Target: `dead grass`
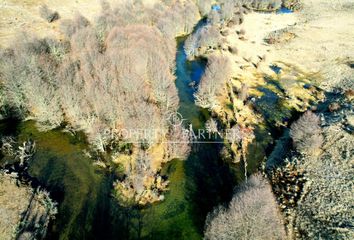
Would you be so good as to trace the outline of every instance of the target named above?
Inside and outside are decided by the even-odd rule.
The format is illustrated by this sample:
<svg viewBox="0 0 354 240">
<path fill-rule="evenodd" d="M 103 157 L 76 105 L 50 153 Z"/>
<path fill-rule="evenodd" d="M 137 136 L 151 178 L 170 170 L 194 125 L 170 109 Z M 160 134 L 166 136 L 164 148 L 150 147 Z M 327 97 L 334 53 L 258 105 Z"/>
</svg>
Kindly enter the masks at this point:
<svg viewBox="0 0 354 240">
<path fill-rule="evenodd" d="M 0 222 L 0 239 L 11 239 L 16 231 L 16 228 L 21 218 L 21 213 L 25 211 L 28 205 L 31 195 L 29 190 L 25 187 L 16 187 L 16 180 L 4 175 L 0 175 L 0 215 L 2 216 L 2 220 Z"/>
</svg>

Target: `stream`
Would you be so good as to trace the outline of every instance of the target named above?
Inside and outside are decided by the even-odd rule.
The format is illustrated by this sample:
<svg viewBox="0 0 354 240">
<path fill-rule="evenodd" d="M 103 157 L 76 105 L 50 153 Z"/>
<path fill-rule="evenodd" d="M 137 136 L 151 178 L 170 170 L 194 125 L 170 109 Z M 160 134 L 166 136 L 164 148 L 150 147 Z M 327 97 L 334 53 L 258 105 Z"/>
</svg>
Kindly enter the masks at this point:
<svg viewBox="0 0 354 240">
<path fill-rule="evenodd" d="M 88 148 L 84 135 L 80 133 L 73 135 L 57 130 L 46 132 L 38 131 L 33 121 L 20 122 L 2 121 L 0 125 L 0 134 L 15 134 L 20 142 L 29 139 L 33 139 L 37 145 L 36 153 L 29 164 L 29 174 L 38 180 L 39 184 L 47 189 L 55 201 L 59 202 L 59 213 L 49 227 L 47 239 L 178 239 L 202 239 L 204 224 L 207 213 L 220 203 L 226 203 L 231 199 L 234 187 L 243 177 L 242 166 L 235 166 L 231 170 L 228 164 L 222 161 L 219 154 L 223 143 L 211 142 L 194 144 L 190 155 L 187 160 L 183 161 L 174 160 L 164 165 L 161 174 L 168 176 L 170 182 L 169 189 L 165 194 L 165 200 L 145 207 L 121 207 L 111 195 L 112 186 L 114 177 L 112 173 L 94 166 L 92 160 L 84 153 Z M 200 59 L 191 62 L 187 61 L 183 48 L 185 38 L 177 38 L 178 48 L 176 56 L 176 82 L 180 99 L 180 107 L 179 111 L 188 124 L 192 124 L 194 128 L 203 128 L 205 122 L 210 116 L 209 112 L 196 106 L 193 97 L 194 89 L 189 86 L 191 82 L 198 83 L 205 70 L 206 60 Z M 262 151 L 249 162 L 250 169 L 257 169 Z M 257 145 L 252 152 L 259 152 Z"/>
</svg>

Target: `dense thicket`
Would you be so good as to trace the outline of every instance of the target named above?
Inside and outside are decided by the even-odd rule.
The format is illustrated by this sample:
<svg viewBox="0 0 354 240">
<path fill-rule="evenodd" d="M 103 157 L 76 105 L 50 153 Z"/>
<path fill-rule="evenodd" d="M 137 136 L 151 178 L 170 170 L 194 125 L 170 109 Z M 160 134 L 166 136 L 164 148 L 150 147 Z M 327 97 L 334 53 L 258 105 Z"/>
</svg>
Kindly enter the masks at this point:
<svg viewBox="0 0 354 240">
<path fill-rule="evenodd" d="M 250 178 L 248 182 L 242 185 L 236 193 L 230 203 L 228 208 L 220 207 L 214 210 L 207 218 L 205 233 L 205 239 L 212 240 L 252 239 L 256 240 L 271 239 L 285 239 L 285 233 L 280 216 L 278 211 L 276 202 L 269 183 L 260 175 L 255 175 Z"/>
<path fill-rule="evenodd" d="M 27 39 L 23 44 L 19 44 L 16 49 L 7 52 L 3 57 L 5 61 L 1 63 L 4 84 L 11 105 L 16 107 L 21 115 L 37 120 L 41 127 L 48 129 L 55 128 L 65 121 L 76 130 L 81 130 L 85 131 L 94 145 L 103 152 L 111 137 L 119 137 L 107 135 L 113 130 L 123 129 L 146 129 L 150 128 L 163 129 L 167 127 L 162 120 L 165 114 L 176 109 L 178 101 L 173 75 L 171 73 L 174 58 L 173 43 L 164 39 L 159 31 L 155 28 L 142 25 L 134 25 L 127 27 L 116 27 L 111 30 L 104 42 L 100 42 L 94 30 L 90 25 L 73 32 L 69 43 L 65 44 L 50 40 Z M 145 139 L 150 143 L 157 139 Z M 130 139 L 137 141 L 142 139 Z"/>
<path fill-rule="evenodd" d="M 182 134 L 174 134 L 183 130 L 169 127 L 169 115 L 177 110 L 179 100 L 174 81 L 176 42 L 174 38 L 179 35 L 189 33 L 200 18 L 198 8 L 194 1 L 171 1 L 158 3 L 152 8 L 148 8 L 138 1 L 130 1 L 113 10 L 105 1 L 102 5 L 102 13 L 93 24 L 78 13 L 73 20 L 62 20 L 62 29 L 66 36 L 65 40 L 40 39 L 24 35 L 19 38 L 11 48 L 1 52 L 0 61 L 1 91 L 5 93 L 0 98 L 0 109 L 5 103 L 14 108 L 18 115 L 27 119 L 34 119 L 42 130 L 52 129 L 64 124 L 73 131 L 85 131 L 89 141 L 100 153 L 108 150 L 120 151 L 114 148 L 122 142 L 133 143 L 133 153 L 135 161 L 132 165 L 136 176 L 131 180 L 140 182 L 129 185 L 140 191 L 144 181 L 138 177 L 151 165 L 152 146 L 161 145 L 161 159 L 153 161 L 160 163 L 176 157 L 185 157 L 188 142 Z M 157 167 L 155 163 L 151 173 L 145 175 L 154 176 Z M 181 144 L 174 144 L 180 140 L 175 137 L 181 137 Z M 169 140 L 174 143 L 164 147 Z"/>
<path fill-rule="evenodd" d="M 15 107 L 20 116 L 37 120 L 41 127 L 45 129 L 55 128 L 64 122 L 76 130 L 83 130 L 90 136 L 90 140 L 99 150 L 104 150 L 111 137 L 106 134 L 119 129 L 143 129 L 150 128 L 163 129 L 167 127 L 164 121 L 165 115 L 177 109 L 178 99 L 173 75 L 175 52 L 175 42 L 173 38 L 179 34 L 189 33 L 199 17 L 196 5 L 187 1 L 184 5 L 178 1 L 170 5 L 159 4 L 152 9 L 144 9 L 143 4 L 127 4 L 113 10 L 107 4 L 103 4 L 103 12 L 96 23 L 92 24 L 82 16 L 78 15 L 72 20 L 66 20 L 63 24 L 63 29 L 68 38 L 63 42 L 50 39 L 38 39 L 24 36 L 16 42 L 16 46 L 2 52 L 0 69 L 2 82 L 8 104 Z M 150 143 L 157 139 L 145 139 Z M 1 97 L 1 104 L 5 100 Z"/>
<path fill-rule="evenodd" d="M 319 158 L 304 158 L 296 168 L 304 170 L 307 181 L 304 187 L 304 192 L 295 211 L 296 218 L 294 225 L 297 231 L 296 232 L 298 239 L 350 239 L 354 239 L 353 214 L 354 184 L 352 180 L 354 175 L 353 165 L 354 139 L 350 134 L 342 130 L 340 124 L 331 126 L 324 128 L 325 138 L 325 147 L 324 152 Z"/>
</svg>

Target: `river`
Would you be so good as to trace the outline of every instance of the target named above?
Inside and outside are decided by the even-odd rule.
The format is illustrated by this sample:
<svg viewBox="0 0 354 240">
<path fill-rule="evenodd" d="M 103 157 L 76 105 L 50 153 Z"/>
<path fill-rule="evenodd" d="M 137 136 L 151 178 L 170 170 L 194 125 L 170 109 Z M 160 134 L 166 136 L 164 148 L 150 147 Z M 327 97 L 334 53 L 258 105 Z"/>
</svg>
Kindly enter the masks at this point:
<svg viewBox="0 0 354 240">
<path fill-rule="evenodd" d="M 38 131 L 33 121 L 20 122 L 14 123 L 10 121 L 1 123 L 0 129 L 4 135 L 11 133 L 17 136 L 20 142 L 32 138 L 36 143 L 37 151 L 30 163 L 29 172 L 31 176 L 37 179 L 40 184 L 50 191 L 52 198 L 59 202 L 59 212 L 56 218 L 51 224 L 48 231 L 47 239 L 177 239 L 202 239 L 204 223 L 207 213 L 219 204 L 228 202 L 232 195 L 233 189 L 237 182 L 242 180 L 242 166 L 235 166 L 232 171 L 228 164 L 222 161 L 219 154 L 222 147 L 221 143 L 206 143 L 194 144 L 190 155 L 187 160 L 183 161 L 174 160 L 164 165 L 161 174 L 167 175 L 170 181 L 169 190 L 165 193 L 165 201 L 144 207 L 121 207 L 111 195 L 113 180 L 113 174 L 106 170 L 99 169 L 92 164 L 92 160 L 85 153 L 88 147 L 84 136 L 81 132 L 74 135 L 57 130 L 46 132 Z M 206 65 L 206 60 L 200 59 L 191 62 L 187 61 L 183 48 L 185 38 L 177 38 L 178 48 L 176 55 L 176 82 L 180 99 L 180 107 L 179 111 L 186 120 L 186 124 L 192 123 L 194 128 L 203 128 L 206 120 L 210 117 L 209 112 L 196 106 L 193 97 L 194 89 L 188 85 L 193 81 L 198 84 Z M 253 166 L 251 161 L 250 168 L 255 169 L 259 162 L 258 155 Z"/>
</svg>

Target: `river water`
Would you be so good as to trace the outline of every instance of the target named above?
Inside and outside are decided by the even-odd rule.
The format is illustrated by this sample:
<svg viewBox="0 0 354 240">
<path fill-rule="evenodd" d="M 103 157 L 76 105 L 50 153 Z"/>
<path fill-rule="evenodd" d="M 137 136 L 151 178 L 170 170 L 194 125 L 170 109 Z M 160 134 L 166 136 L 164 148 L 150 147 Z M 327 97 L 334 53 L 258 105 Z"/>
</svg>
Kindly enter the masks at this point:
<svg viewBox="0 0 354 240">
<path fill-rule="evenodd" d="M 114 177 L 111 173 L 93 166 L 92 161 L 85 153 L 88 147 L 83 134 L 79 133 L 74 136 L 59 130 L 41 132 L 36 129 L 34 122 L 29 121 L 21 123 L 3 122 L 0 126 L 1 132 L 5 135 L 11 133 L 17 136 L 20 142 L 32 138 L 36 143 L 37 151 L 30 163 L 29 171 L 30 175 L 38 180 L 40 184 L 50 191 L 52 198 L 59 202 L 59 214 L 49 227 L 47 239 L 201 239 L 206 214 L 219 204 L 229 202 L 234 186 L 241 180 L 243 175 L 241 166 L 235 166 L 233 170 L 221 160 L 219 153 L 222 147 L 220 143 L 206 143 L 194 144 L 190 155 L 187 160 L 183 161 L 174 160 L 164 165 L 161 174 L 168 176 L 170 183 L 163 202 L 144 207 L 121 207 L 111 195 L 113 181 Z M 176 56 L 176 84 L 179 92 L 180 102 L 180 112 L 187 124 L 192 123 L 194 128 L 203 128 L 206 120 L 210 117 L 208 111 L 197 107 L 194 103 L 193 94 L 195 90 L 188 85 L 193 81 L 197 84 L 204 72 L 207 61 L 200 59 L 191 62 L 187 61 L 183 48 L 185 38 L 179 38 Z M 260 161 L 256 156 L 254 161 L 249 164 L 251 168 L 255 169 Z M 257 151 L 257 146 L 252 150 Z"/>
</svg>

